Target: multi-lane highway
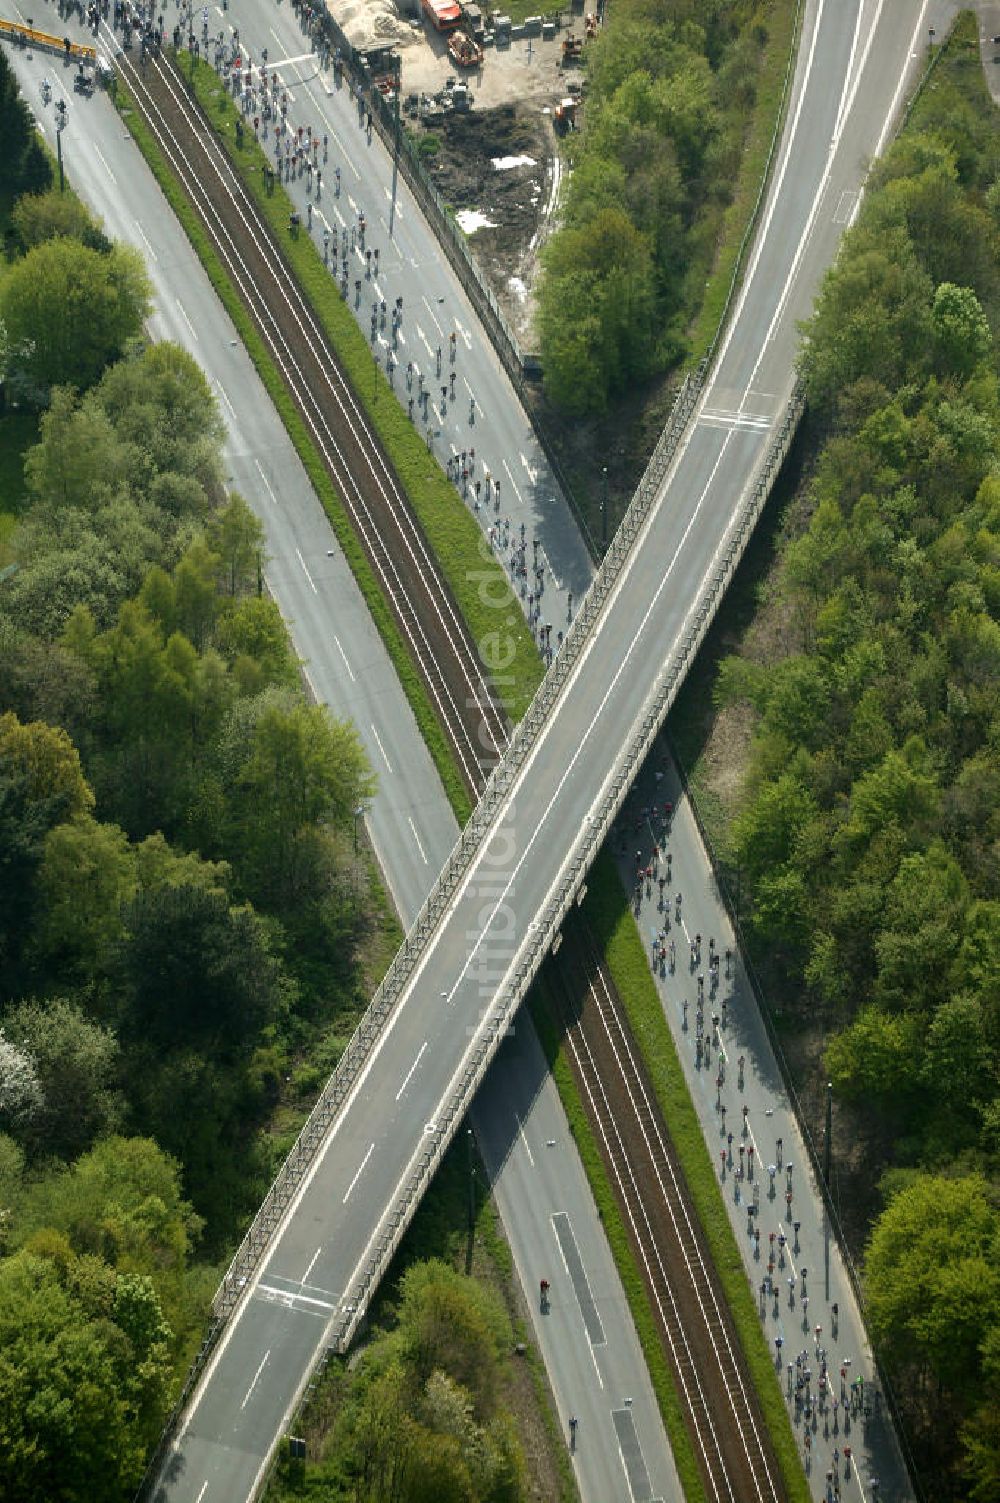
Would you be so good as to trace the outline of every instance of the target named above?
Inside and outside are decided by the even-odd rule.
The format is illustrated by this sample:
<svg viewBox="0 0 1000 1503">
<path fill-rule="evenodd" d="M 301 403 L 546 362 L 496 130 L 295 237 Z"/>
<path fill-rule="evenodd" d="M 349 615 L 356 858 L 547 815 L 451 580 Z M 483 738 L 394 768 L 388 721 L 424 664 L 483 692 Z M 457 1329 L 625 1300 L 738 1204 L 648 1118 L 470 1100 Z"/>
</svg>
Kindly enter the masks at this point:
<svg viewBox="0 0 1000 1503">
<path fill-rule="evenodd" d="M 562 853 L 585 831 L 610 756 L 649 688 L 649 668 L 664 656 L 683 628 L 692 583 L 704 574 L 787 388 L 795 318 L 807 310 L 811 289 L 856 201 L 862 159 L 877 141 L 888 97 L 884 77 L 863 96 L 879 108 L 850 111 L 862 74 L 878 68 L 900 77 L 912 29 L 892 34 L 885 6 L 816 6 L 810 16 L 791 119 L 791 147 L 779 165 L 774 206 L 765 219 L 764 251 L 752 264 L 749 297 L 741 305 L 718 370 L 677 459 L 665 499 L 649 521 L 604 616 L 504 808 L 504 848 L 494 839 L 469 874 L 428 957 L 316 1170 L 293 1223 L 278 1240 L 259 1282 L 248 1288 L 211 1371 L 215 1379 L 190 1417 L 177 1458 L 183 1464 L 170 1495 L 197 1497 L 204 1481 L 227 1477 L 215 1496 L 242 1496 L 239 1477 L 250 1478 L 266 1445 L 269 1421 L 256 1400 L 288 1379 L 323 1338 L 317 1332 L 354 1280 L 363 1233 L 348 1234 L 348 1216 L 372 1222 L 406 1161 L 398 1152 L 414 1118 L 401 1116 L 419 1091 L 416 1120 L 428 1120 L 459 1055 L 464 1027 L 473 1028 L 498 979 L 484 973 L 481 997 L 467 962 L 482 958 L 502 976 L 515 950 L 527 942 Z M 332 1206 L 337 1230 L 318 1234 L 323 1247 L 301 1246 L 313 1213 L 328 1217 Z M 312 1296 L 297 1282 L 312 1258 L 308 1282 L 323 1281 Z M 262 1372 L 248 1399 L 239 1379 Z M 255 1404 L 251 1421 L 242 1420 L 244 1399 Z M 382 1114 L 379 1092 L 398 1109 Z M 832 77 L 848 80 L 843 91 L 829 89 Z"/>
</svg>

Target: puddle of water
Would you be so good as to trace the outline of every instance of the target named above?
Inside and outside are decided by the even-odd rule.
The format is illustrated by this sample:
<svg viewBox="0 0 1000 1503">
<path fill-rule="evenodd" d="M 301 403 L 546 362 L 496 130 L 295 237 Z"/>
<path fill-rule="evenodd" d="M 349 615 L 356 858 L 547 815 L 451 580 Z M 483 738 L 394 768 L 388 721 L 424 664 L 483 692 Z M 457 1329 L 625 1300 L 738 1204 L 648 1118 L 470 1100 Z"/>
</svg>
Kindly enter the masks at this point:
<svg viewBox="0 0 1000 1503">
<path fill-rule="evenodd" d="M 489 220 L 487 216 L 477 210 L 459 210 L 456 215 L 457 222 L 464 233 L 470 236 L 480 229 L 497 227 L 496 223 Z"/>
<path fill-rule="evenodd" d="M 494 169 L 499 171 L 506 170 L 521 166 L 536 166 L 536 160 L 528 155 L 515 155 L 511 156 L 492 158 L 492 164 Z"/>
</svg>

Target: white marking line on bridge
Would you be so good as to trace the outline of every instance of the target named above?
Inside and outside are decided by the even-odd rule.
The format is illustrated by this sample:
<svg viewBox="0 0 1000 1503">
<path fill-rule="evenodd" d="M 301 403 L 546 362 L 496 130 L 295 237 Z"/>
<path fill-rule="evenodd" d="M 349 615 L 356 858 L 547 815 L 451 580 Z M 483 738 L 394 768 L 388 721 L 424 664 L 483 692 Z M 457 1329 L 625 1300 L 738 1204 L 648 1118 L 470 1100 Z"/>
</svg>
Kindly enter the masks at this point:
<svg viewBox="0 0 1000 1503">
<path fill-rule="evenodd" d="M 521 1118 L 515 1109 L 514 1114 L 517 1125 L 518 1133 L 527 1156 L 531 1167 L 535 1169 L 535 1161 L 526 1136 Z"/>
<path fill-rule="evenodd" d="M 427 350 L 429 356 L 433 356 L 434 351 L 422 328 L 418 323 L 416 326 L 417 334 L 424 344 Z"/>
<path fill-rule="evenodd" d="M 296 1192 L 283 1218 L 283 1226 L 293 1216 L 312 1183 L 352 1106 L 380 1055 L 405 1007 L 406 997 L 395 1010 L 387 1026 L 361 1071 L 328 1134 L 322 1148 L 317 1153 Z M 808 93 L 809 79 L 813 65 L 816 42 L 815 33 L 802 83 L 800 98 L 792 128 L 789 134 L 787 151 L 757 245 L 753 267 L 744 282 L 739 305 L 735 311 L 722 349 L 717 357 L 717 370 L 739 319 L 739 315 L 748 294 L 773 215 L 782 179 L 793 154 L 794 139 L 803 101 Z M 618 683 L 621 675 L 629 665 L 636 645 L 662 592 L 671 579 L 678 559 L 692 530 L 699 518 L 705 497 L 714 480 L 732 434 L 727 434 L 716 462 L 681 539 L 673 559 L 664 572 L 661 583 L 647 609 L 637 631 L 625 651 L 608 690 L 601 703 L 601 710 Z M 238 1324 L 238 1314 L 229 1320 L 227 1331 L 213 1355 L 199 1384 L 181 1434 L 185 1433 L 212 1377 L 228 1346 L 231 1337 Z M 538 742 L 510 791 L 504 809 L 505 813 L 515 798 L 519 796 L 524 780 L 533 769 L 539 755 L 543 753 L 548 738 L 546 726 L 539 737 Z M 595 717 L 568 763 L 555 791 L 555 799 L 561 794 L 564 785 L 575 769 L 578 760 L 590 739 L 596 721 Z M 544 816 L 538 824 L 497 903 L 497 907 L 507 900 L 510 888 L 531 853 L 535 840 L 545 821 Z M 571 675 L 570 683 L 574 683 L 584 669 L 601 631 L 600 622 L 585 647 Z M 715 557 L 709 561 L 695 598 L 700 598 L 706 581 L 710 576 L 720 549 L 725 546 L 729 529 L 721 536 Z M 424 954 L 413 978 L 408 995 L 412 995 L 414 986 L 425 967 L 432 951 L 436 948 L 436 936 Z M 894 110 L 905 82 L 905 77 L 901 77 L 893 105 L 887 117 L 880 142 L 880 148 L 891 125 Z M 628 585 L 630 569 L 627 564 L 612 593 L 612 600 Z M 414 1155 L 404 1168 L 399 1184 L 404 1183 L 411 1170 L 413 1158 L 424 1149 L 422 1139 L 417 1145 Z M 686 617 L 673 643 L 669 644 L 668 652 L 672 652 L 688 626 Z M 463 881 L 460 892 L 453 897 L 453 902 L 459 901 L 472 879 L 471 871 Z M 454 1081 L 465 1066 L 464 1056 L 444 1094 L 454 1087 Z M 472 964 L 480 948 L 481 940 L 471 949 L 466 968 Z M 508 975 L 501 979 L 500 990 L 507 982 L 514 965 L 513 959 Z M 825 188 L 825 180 L 817 190 L 816 199 L 817 203 Z M 675 459 L 674 466 L 688 445 L 684 444 Z M 370 1249 L 367 1245 L 359 1261 L 363 1262 Z M 481 931 L 484 937 L 489 926 L 487 922 Z M 926 1 L 921 16 L 921 24 L 926 11 Z M 252 1292 L 251 1288 L 246 1291 L 247 1300 Z M 603 616 L 607 618 L 607 604 Z M 821 0 L 820 15 L 824 7 Z M 632 559 L 637 555 L 633 548 Z M 398 1195 L 399 1185 L 394 1193 Z"/>
<path fill-rule="evenodd" d="M 310 1274 L 314 1266 L 320 1255 L 321 1247 L 318 1247 L 307 1267 L 300 1282 L 305 1287 Z"/>
<path fill-rule="evenodd" d="M 408 821 L 416 844 L 420 855 L 425 865 L 429 863 L 412 817 L 408 815 Z"/>
<path fill-rule="evenodd" d="M 387 770 L 392 774 L 393 770 L 386 753 L 383 745 L 374 724 L 371 722 L 371 729 L 378 747 L 386 766 Z"/>
<path fill-rule="evenodd" d="M 338 636 L 334 634 L 334 641 L 341 656 L 348 674 L 352 682 L 356 682 L 355 676 L 342 646 Z"/>
<path fill-rule="evenodd" d="M 422 295 L 422 300 L 432 320 L 442 335 L 444 334 L 444 330 L 426 297 Z"/>
<path fill-rule="evenodd" d="M 194 340 L 199 342 L 197 333 L 184 307 L 179 298 L 175 298 L 177 307 Z"/>
<path fill-rule="evenodd" d="M 314 582 L 306 565 L 300 550 L 296 547 L 295 551 L 303 571 L 314 593 L 318 593 L 318 589 Z"/>
<path fill-rule="evenodd" d="M 112 182 L 117 183 L 116 177 L 96 142 L 92 142 L 93 148 L 97 156 L 101 162 Z"/>
<path fill-rule="evenodd" d="M 529 481 L 533 486 L 536 482 L 538 473 L 537 469 L 531 466 L 526 455 L 521 451 L 519 455 L 522 465 L 528 477 Z"/>
<path fill-rule="evenodd" d="M 255 464 L 260 476 L 261 480 L 267 491 L 273 504 L 277 505 L 277 499 L 259 460 L 255 460 Z"/>
<path fill-rule="evenodd" d="M 755 431 L 766 432 L 772 425 L 772 420 L 765 417 L 731 410 L 703 408 L 696 420 L 709 426 L 720 427 L 736 427 Z"/>
<path fill-rule="evenodd" d="M 395 1101 L 398 1103 L 428 1046 L 426 1040 L 421 1046 L 415 1059 L 395 1096 Z"/>
<path fill-rule="evenodd" d="M 372 1142 L 363 1160 L 352 1179 L 343 1197 L 343 1203 L 346 1204 L 369 1160 L 374 1150 L 375 1144 Z"/>
<path fill-rule="evenodd" d="M 523 505 L 523 499 L 507 460 L 504 457 L 503 465 L 519 503 Z"/>
<path fill-rule="evenodd" d="M 158 262 L 158 258 L 153 247 L 144 231 L 140 221 L 136 218 L 135 224 L 149 255 L 154 262 Z"/>
<path fill-rule="evenodd" d="M 270 1354 L 270 1348 L 265 1353 L 263 1358 L 240 1405 L 241 1411 L 245 1409 L 253 1393 L 254 1389 L 269 1358 Z"/>
<path fill-rule="evenodd" d="M 331 1310 L 336 1308 L 335 1303 L 312 1296 L 296 1293 L 260 1282 L 256 1286 L 257 1291 L 275 1296 L 289 1304 L 299 1302 L 318 1306 L 322 1308 Z"/>
<path fill-rule="evenodd" d="M 201 1503 L 208 1488 L 208 1479 L 203 1484 L 197 1496 L 196 1503 Z"/>
<path fill-rule="evenodd" d="M 833 222 L 839 225 L 845 225 L 850 223 L 854 213 L 856 202 L 859 196 L 857 190 L 845 189 L 841 193 L 833 215 Z"/>
</svg>

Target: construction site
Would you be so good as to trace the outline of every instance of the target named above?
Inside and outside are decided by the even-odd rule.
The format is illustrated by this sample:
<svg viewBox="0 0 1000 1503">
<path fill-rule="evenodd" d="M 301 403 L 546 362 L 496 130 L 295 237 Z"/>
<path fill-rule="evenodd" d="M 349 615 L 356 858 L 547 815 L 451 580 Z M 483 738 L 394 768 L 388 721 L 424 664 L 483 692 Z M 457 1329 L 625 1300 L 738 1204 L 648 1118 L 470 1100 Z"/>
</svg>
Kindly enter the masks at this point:
<svg viewBox="0 0 1000 1503">
<path fill-rule="evenodd" d="M 558 139 L 577 124 L 585 89 L 581 64 L 584 43 L 600 26 L 596 0 L 588 0 L 589 13 L 577 1 L 560 12 L 529 17 L 517 24 L 502 12 L 453 0 L 327 0 L 327 7 L 353 47 L 371 58 L 373 71 L 385 70 L 387 87 L 395 87 L 394 57 L 399 58 L 401 115 L 441 195 L 467 235 L 519 338 L 532 347 L 533 291 L 540 250 L 557 210 L 562 170 Z"/>
</svg>

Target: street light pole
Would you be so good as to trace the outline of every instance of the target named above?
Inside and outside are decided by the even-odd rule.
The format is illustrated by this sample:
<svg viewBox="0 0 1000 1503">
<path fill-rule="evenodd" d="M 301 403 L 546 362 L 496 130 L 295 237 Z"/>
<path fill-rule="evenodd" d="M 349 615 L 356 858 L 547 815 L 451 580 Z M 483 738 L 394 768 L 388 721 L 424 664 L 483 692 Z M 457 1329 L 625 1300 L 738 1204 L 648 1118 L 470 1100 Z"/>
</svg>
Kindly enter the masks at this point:
<svg viewBox="0 0 1000 1503">
<path fill-rule="evenodd" d="M 392 239 L 397 187 L 400 132 L 401 57 L 401 53 L 396 53 L 393 60 L 395 81 L 394 94 L 394 142 L 392 183 L 389 228 L 389 235 Z"/>
<path fill-rule="evenodd" d="M 58 162 L 60 193 L 64 192 L 64 172 L 61 142 L 62 134 L 67 122 L 67 114 L 65 100 L 60 100 L 57 105 L 56 129 L 57 133 L 57 158 Z"/>
<path fill-rule="evenodd" d="M 607 511 L 608 507 L 608 469 L 606 465 L 602 467 L 602 499 L 601 506 L 602 528 L 602 548 L 606 554 L 608 543 Z"/>
</svg>

